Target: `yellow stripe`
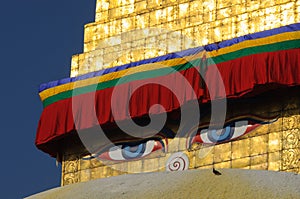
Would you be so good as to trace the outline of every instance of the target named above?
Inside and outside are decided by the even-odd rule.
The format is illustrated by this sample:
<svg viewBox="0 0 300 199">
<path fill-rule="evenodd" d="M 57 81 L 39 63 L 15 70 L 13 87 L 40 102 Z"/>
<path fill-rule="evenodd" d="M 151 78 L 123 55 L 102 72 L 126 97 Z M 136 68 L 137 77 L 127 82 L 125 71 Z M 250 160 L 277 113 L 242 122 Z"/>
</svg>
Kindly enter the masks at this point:
<svg viewBox="0 0 300 199">
<path fill-rule="evenodd" d="M 147 71 L 156 69 L 169 67 L 177 65 L 186 63 L 191 60 L 202 57 L 204 52 L 194 55 L 181 58 L 177 58 L 154 63 L 139 65 L 141 66 L 134 67 L 111 73 L 87 79 L 69 83 L 61 85 L 51 88 L 45 90 L 39 93 L 41 100 L 43 101 L 47 98 L 62 92 L 86 86 L 119 78 L 123 77 L 126 75 L 135 74 L 135 73 Z M 212 58 L 218 56 L 240 50 L 246 48 L 253 47 L 270 44 L 296 39 L 300 39 L 300 31 L 296 31 L 294 32 L 289 32 L 280 34 L 258 39 L 248 40 L 235 44 L 231 46 L 209 52 L 207 52 L 208 57 Z"/>
<path fill-rule="evenodd" d="M 158 62 L 140 65 L 140 66 L 130 68 L 120 71 L 114 72 L 100 76 L 95 77 L 82 80 L 65 84 L 61 85 L 51 88 L 45 90 L 39 93 L 40 97 L 42 101 L 46 99 L 47 98 L 62 92 L 90 85 L 115 79 L 123 77 L 128 75 L 133 74 L 140 72 L 148 71 L 158 69 L 174 66 L 175 65 L 184 64 L 190 61 L 195 59 L 200 56 L 202 57 L 204 52 L 200 52 L 200 53 L 193 55 L 181 58 L 177 58 L 169 60 Z"/>
</svg>

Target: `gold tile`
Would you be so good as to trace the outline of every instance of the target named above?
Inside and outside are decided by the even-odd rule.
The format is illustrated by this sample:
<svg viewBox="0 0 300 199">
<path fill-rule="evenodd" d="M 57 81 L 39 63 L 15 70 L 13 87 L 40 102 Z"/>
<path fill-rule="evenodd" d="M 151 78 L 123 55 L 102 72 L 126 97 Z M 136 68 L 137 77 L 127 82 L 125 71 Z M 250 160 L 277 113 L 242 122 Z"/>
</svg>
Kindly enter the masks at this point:
<svg viewBox="0 0 300 199">
<path fill-rule="evenodd" d="M 198 25 L 203 23 L 203 15 L 192 15 L 191 17 L 190 15 L 188 19 L 190 24 L 189 26 L 193 26 Z"/>
<path fill-rule="evenodd" d="M 176 17 L 177 12 L 176 11 L 176 7 L 172 6 L 168 6 L 170 7 L 167 7 L 167 21 L 173 21 Z"/>
<path fill-rule="evenodd" d="M 295 2 L 288 2 L 288 3 L 281 5 L 281 9 L 283 10 L 287 10 L 291 12 L 292 12 L 295 5 L 296 5 Z"/>
<path fill-rule="evenodd" d="M 165 171 L 166 170 L 165 166 L 166 168 L 166 163 L 167 159 L 169 156 L 168 157 L 166 156 L 164 157 L 159 157 L 158 160 L 159 167 L 158 171 Z"/>
<path fill-rule="evenodd" d="M 111 166 L 104 166 L 103 169 L 104 169 L 103 173 L 105 177 L 111 177 L 113 174 L 113 168 L 112 170 Z"/>
<path fill-rule="evenodd" d="M 150 21 L 149 22 L 150 26 L 154 26 L 158 24 L 159 22 L 159 16 L 157 16 L 158 11 L 157 13 L 157 11 L 153 11 L 149 13 L 150 19 L 149 18 Z"/>
<path fill-rule="evenodd" d="M 229 8 L 224 8 L 217 11 L 217 19 L 220 19 L 227 18 L 232 14 L 232 10 L 231 7 L 227 7 Z"/>
<path fill-rule="evenodd" d="M 299 159 L 300 155 L 300 151 L 299 146 L 297 149 L 293 149 L 283 150 L 282 153 L 282 170 L 286 170 L 295 168 L 299 167 L 300 162 Z"/>
<path fill-rule="evenodd" d="M 92 50 L 92 44 L 93 46 L 92 42 L 88 42 L 90 43 L 84 43 L 84 52 L 88 52 Z"/>
<path fill-rule="evenodd" d="M 236 4 L 238 5 L 233 5 L 231 8 L 231 14 L 233 15 L 237 15 L 242 14 L 246 12 L 246 8 L 245 4 Z"/>
<path fill-rule="evenodd" d="M 121 49 L 123 49 L 125 51 L 130 49 L 131 48 L 133 47 L 131 45 L 133 44 L 130 42 L 124 42 L 122 41 L 121 45 Z"/>
<path fill-rule="evenodd" d="M 187 16 L 189 9 L 189 4 L 187 3 L 182 3 L 184 4 L 179 4 L 179 18 L 185 18 Z"/>
<path fill-rule="evenodd" d="M 73 69 L 77 68 L 76 69 L 78 68 L 79 56 L 80 55 L 73 55 L 71 61 L 71 68 Z"/>
<path fill-rule="evenodd" d="M 159 163 L 157 158 L 154 158 L 150 159 L 144 159 L 141 161 L 143 166 L 142 171 L 143 172 L 157 172 L 159 169 Z"/>
<path fill-rule="evenodd" d="M 80 160 L 79 170 L 85 170 L 90 168 L 90 160 L 88 160 L 80 159 L 79 162 Z"/>
<path fill-rule="evenodd" d="M 300 130 L 298 129 L 291 129 L 293 130 L 283 131 L 283 149 L 290 149 L 297 148 L 299 145 L 299 138 Z"/>
<path fill-rule="evenodd" d="M 204 25 L 200 25 L 196 27 L 195 28 L 195 40 L 199 43 L 197 44 L 204 45 L 208 44 L 209 40 L 209 25 L 207 24 L 202 24 Z"/>
<path fill-rule="evenodd" d="M 86 28 L 85 26 L 84 35 L 84 43 L 87 43 L 91 41 L 92 39 L 93 30 L 91 30 L 95 27 L 91 26 L 87 26 Z"/>
<path fill-rule="evenodd" d="M 249 166 L 250 166 L 250 157 L 245 157 L 247 158 L 244 158 L 232 160 L 231 165 L 232 163 L 232 168 L 245 168 Z"/>
<path fill-rule="evenodd" d="M 245 35 L 249 33 L 249 28 L 248 21 L 244 20 L 243 21 L 239 21 L 237 24 L 237 30 L 238 30 L 236 34 L 236 36 L 241 36 Z"/>
<path fill-rule="evenodd" d="M 273 153 L 269 153 L 268 156 L 269 156 L 268 159 L 268 170 L 278 171 L 281 170 L 281 166 L 280 168 L 281 162 L 281 157 L 280 153 L 282 152 L 275 152 Z"/>
<path fill-rule="evenodd" d="M 127 18 L 123 18 L 122 21 L 122 25 L 121 23 L 122 28 L 122 32 L 126 32 L 131 30 L 135 28 L 135 23 L 133 19 L 133 17 L 129 17 Z"/>
<path fill-rule="evenodd" d="M 130 4 L 130 5 L 123 6 L 121 10 L 122 16 L 130 15 L 131 14 L 135 11 L 134 6 L 134 4 Z"/>
<path fill-rule="evenodd" d="M 109 8 L 113 8 L 121 6 L 121 1 L 117 0 L 112 0 L 110 1 L 109 2 Z"/>
<path fill-rule="evenodd" d="M 144 59 L 144 54 L 142 53 L 139 52 L 141 51 L 133 51 L 135 52 L 131 52 L 132 60 L 132 61 L 136 62 L 134 61 L 139 61 Z"/>
<path fill-rule="evenodd" d="M 100 15 L 98 17 L 96 16 L 98 19 L 98 21 L 103 22 L 108 20 L 109 16 L 109 12 L 110 11 L 107 10 L 103 11 L 97 14 Z"/>
<path fill-rule="evenodd" d="M 119 162 L 121 163 L 114 164 L 110 166 L 113 171 L 113 174 L 111 175 L 116 176 L 117 174 L 121 174 L 119 175 L 123 174 L 128 173 L 128 163 L 126 162 Z"/>
<path fill-rule="evenodd" d="M 96 11 L 99 12 L 104 10 L 108 10 L 109 6 L 109 2 L 105 0 L 97 0 L 96 7 Z"/>
<path fill-rule="evenodd" d="M 91 173 L 91 170 L 89 169 L 84 169 L 86 170 L 81 170 L 79 173 L 80 177 L 78 178 L 80 178 L 80 182 L 85 182 L 90 180 L 91 176 L 90 177 Z"/>
<path fill-rule="evenodd" d="M 250 155 L 253 156 L 255 155 L 267 153 L 268 149 L 268 135 L 266 134 L 267 135 L 263 135 L 255 137 L 250 138 L 250 143 L 251 141 L 250 145 L 251 147 L 250 151 Z"/>
<path fill-rule="evenodd" d="M 169 33 L 167 36 L 167 44 L 169 49 L 171 45 L 172 47 L 172 42 L 173 44 L 173 46 L 177 48 L 177 49 L 181 49 L 182 34 L 181 31 L 176 31 Z M 180 21 L 179 25 L 181 23 Z M 186 19 L 181 19 L 184 20 Z M 183 21 L 182 23 L 184 23 Z"/>
<path fill-rule="evenodd" d="M 94 179 L 105 178 L 105 174 L 104 173 L 105 169 L 103 168 L 106 166 L 104 166 L 100 167 L 94 168 L 90 170 L 90 179 Z"/>
<path fill-rule="evenodd" d="M 74 77 L 78 76 L 79 72 L 79 69 L 77 68 L 75 69 L 71 69 L 70 76 L 70 77 Z"/>
<path fill-rule="evenodd" d="M 298 6 L 296 10 L 296 14 L 297 14 L 295 17 L 295 21 L 300 21 L 300 6 Z"/>
<path fill-rule="evenodd" d="M 95 21 L 97 22 L 101 21 L 101 14 L 98 12 L 96 12 L 95 17 Z"/>
<path fill-rule="evenodd" d="M 233 5 L 233 4 L 237 2 L 227 1 L 221 0 L 217 0 L 217 8 L 219 9 L 229 7 Z"/>
<path fill-rule="evenodd" d="M 141 161 L 131 161 L 127 163 L 128 171 L 128 173 L 141 173 L 142 171 L 142 166 L 143 166 Z"/>
<path fill-rule="evenodd" d="M 265 170 L 268 169 L 268 155 L 266 154 L 262 155 L 260 155 L 251 157 L 250 168 L 253 169 Z"/>
<path fill-rule="evenodd" d="M 268 8 L 275 5 L 276 3 L 276 1 L 261 1 L 260 4 L 260 8 Z"/>
<path fill-rule="evenodd" d="M 148 8 L 153 8 L 161 5 L 162 4 L 162 0 L 147 0 L 147 8 L 150 9 Z"/>
<path fill-rule="evenodd" d="M 275 133 L 271 133 L 269 134 L 268 147 L 268 152 L 273 152 L 280 151 L 282 148 L 282 137 L 281 132 L 273 132 Z"/>
<path fill-rule="evenodd" d="M 231 142 L 226 143 L 217 145 L 215 145 L 214 150 L 214 163 L 222 162 L 227 161 L 231 159 Z"/>
<path fill-rule="evenodd" d="M 183 37 L 184 36 L 185 36 L 189 38 L 192 38 L 194 35 L 194 28 L 192 27 L 188 28 L 186 28 L 182 30 Z"/>
<path fill-rule="evenodd" d="M 114 9 L 109 9 L 108 14 L 109 19 L 115 19 L 121 16 L 121 8 L 112 8 Z"/>
<path fill-rule="evenodd" d="M 146 10 L 147 4 L 146 5 L 146 0 L 142 0 L 144 1 L 137 2 L 134 4 L 135 8 L 134 8 L 136 13 L 139 13 Z"/>
<path fill-rule="evenodd" d="M 247 1 L 247 11 L 250 11 L 248 12 L 259 9 L 260 1 L 261 0 L 250 0 L 252 1 Z"/>
<path fill-rule="evenodd" d="M 250 156 L 250 139 L 242 139 L 244 140 L 240 140 L 234 141 L 232 143 L 232 159 L 238 159 L 244 157 Z"/>
<path fill-rule="evenodd" d="M 293 129 L 297 127 L 298 127 L 299 123 L 298 125 L 298 116 L 291 116 L 289 117 L 284 117 L 282 118 L 283 130 L 288 130 Z"/>
<path fill-rule="evenodd" d="M 202 166 L 206 165 L 210 165 L 213 164 L 214 152 L 214 148 L 213 146 L 211 147 L 204 147 L 196 151 L 195 152 L 195 166 L 196 168 Z"/>
<path fill-rule="evenodd" d="M 113 177 L 114 176 L 118 176 L 124 174 L 119 170 L 112 169 L 111 172 L 111 176 Z"/>
<path fill-rule="evenodd" d="M 64 163 L 64 170 L 63 170 L 65 174 L 69 173 L 73 173 L 78 171 L 79 169 L 79 160 L 77 159 L 73 160 L 65 160 Z"/>
<path fill-rule="evenodd" d="M 205 22 L 211 22 L 216 20 L 216 11 L 214 10 L 212 11 L 204 10 L 204 14 L 205 13 L 207 14 L 203 15 L 203 22 L 207 23 Z"/>
<path fill-rule="evenodd" d="M 222 25 L 225 26 L 226 28 L 230 28 L 231 30 L 231 26 L 234 18 L 233 17 L 229 17 L 231 18 L 228 18 L 221 20 L 220 25 L 221 27 Z"/>
<path fill-rule="evenodd" d="M 216 8 L 217 3 L 216 0 L 203 0 L 203 1 L 202 5 L 204 9 L 211 10 L 215 10 Z"/>
<path fill-rule="evenodd" d="M 143 37 L 143 35 L 137 35 L 137 40 L 133 41 L 131 44 L 131 50 L 132 50 L 136 48 L 137 49 L 142 48 L 145 44 L 145 39 L 138 39 L 139 37 Z M 140 54 L 142 54 L 141 52 Z"/>
<path fill-rule="evenodd" d="M 80 181 L 79 178 L 79 173 L 77 172 L 72 172 L 74 173 L 70 173 L 68 174 L 62 175 L 62 184 L 63 186 L 71 184 L 78 183 Z"/>
<path fill-rule="evenodd" d="M 265 10 L 266 15 L 274 14 L 278 13 L 276 7 L 274 6 L 272 7 L 267 7 Z"/>
<path fill-rule="evenodd" d="M 195 48 L 193 47 L 197 47 L 200 45 L 195 41 L 196 40 L 188 37 L 184 37 L 183 40 L 183 44 L 182 48 L 184 49 Z"/>
<path fill-rule="evenodd" d="M 295 20 L 295 13 L 293 11 L 287 10 L 285 10 L 281 12 L 281 25 L 284 25 L 282 26 L 287 25 L 293 23 Z"/>
<path fill-rule="evenodd" d="M 212 36 L 212 40 L 216 42 L 219 41 L 223 40 L 222 39 L 222 34 L 220 30 L 221 28 L 220 27 L 216 27 L 215 29 L 214 27 L 213 34 L 210 36 Z"/>
<path fill-rule="evenodd" d="M 189 6 L 190 10 L 189 14 L 192 15 L 199 15 L 203 14 L 202 9 L 203 9 L 202 4 L 202 2 L 200 1 L 193 1 L 188 4 L 190 4 Z"/>
</svg>

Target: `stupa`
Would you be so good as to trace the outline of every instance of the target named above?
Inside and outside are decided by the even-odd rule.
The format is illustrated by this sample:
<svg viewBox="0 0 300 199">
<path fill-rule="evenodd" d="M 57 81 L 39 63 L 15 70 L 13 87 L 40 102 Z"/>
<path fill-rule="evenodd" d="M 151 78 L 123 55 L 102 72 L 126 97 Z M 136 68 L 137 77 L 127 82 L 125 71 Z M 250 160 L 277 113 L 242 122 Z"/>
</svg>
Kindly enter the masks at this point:
<svg viewBox="0 0 300 199">
<path fill-rule="evenodd" d="M 236 169 L 261 170 L 300 173 L 300 22 L 300 0 L 288 0 L 265 1 L 257 0 L 179 0 L 97 0 L 95 23 L 85 25 L 84 52 L 72 57 L 70 78 L 64 79 L 42 84 L 39 91 L 44 108 L 40 119 L 35 143 L 38 148 L 56 159 L 62 164 L 62 186 L 125 174 L 208 169 Z"/>
</svg>

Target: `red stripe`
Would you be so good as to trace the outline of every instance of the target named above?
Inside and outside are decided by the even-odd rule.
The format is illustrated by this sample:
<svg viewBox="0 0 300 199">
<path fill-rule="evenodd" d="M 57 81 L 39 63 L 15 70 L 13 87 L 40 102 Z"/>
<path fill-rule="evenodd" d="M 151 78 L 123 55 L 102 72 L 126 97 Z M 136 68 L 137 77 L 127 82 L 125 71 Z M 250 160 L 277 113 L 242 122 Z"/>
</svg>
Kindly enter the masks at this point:
<svg viewBox="0 0 300 199">
<path fill-rule="evenodd" d="M 252 92 L 255 87 L 263 85 L 265 89 L 262 90 L 267 91 L 269 88 L 267 84 L 277 84 L 287 86 L 294 86 L 300 84 L 300 49 L 291 49 L 293 50 L 288 50 L 266 53 L 257 54 L 236 59 L 218 64 L 217 67 L 218 71 L 212 67 L 208 67 L 205 76 L 205 80 L 206 84 L 210 85 L 211 89 L 206 89 L 204 103 L 211 99 L 209 98 L 216 99 L 225 95 L 222 93 L 216 80 L 217 72 L 219 72 L 222 78 L 225 88 L 227 98 L 237 98 L 250 92 Z"/>
</svg>

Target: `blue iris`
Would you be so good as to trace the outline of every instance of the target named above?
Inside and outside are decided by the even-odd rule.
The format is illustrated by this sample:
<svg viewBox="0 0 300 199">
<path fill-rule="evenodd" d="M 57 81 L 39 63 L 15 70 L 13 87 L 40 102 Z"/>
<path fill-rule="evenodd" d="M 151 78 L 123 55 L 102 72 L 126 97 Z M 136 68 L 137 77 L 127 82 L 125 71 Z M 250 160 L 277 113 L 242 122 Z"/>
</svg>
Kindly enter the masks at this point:
<svg viewBox="0 0 300 199">
<path fill-rule="evenodd" d="M 134 146 L 124 145 L 122 148 L 122 154 L 125 159 L 131 159 L 138 158 L 142 156 L 144 154 L 145 150 L 146 146 L 145 148 L 146 143 L 141 143 L 139 144 Z"/>
<path fill-rule="evenodd" d="M 223 129 L 221 130 L 211 130 L 207 132 L 209 140 L 212 142 L 216 143 L 217 142 L 221 142 L 229 140 L 232 138 L 234 132 L 234 128 L 230 127 L 232 126 L 228 126 Z"/>
</svg>

